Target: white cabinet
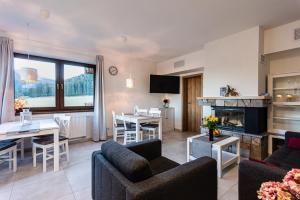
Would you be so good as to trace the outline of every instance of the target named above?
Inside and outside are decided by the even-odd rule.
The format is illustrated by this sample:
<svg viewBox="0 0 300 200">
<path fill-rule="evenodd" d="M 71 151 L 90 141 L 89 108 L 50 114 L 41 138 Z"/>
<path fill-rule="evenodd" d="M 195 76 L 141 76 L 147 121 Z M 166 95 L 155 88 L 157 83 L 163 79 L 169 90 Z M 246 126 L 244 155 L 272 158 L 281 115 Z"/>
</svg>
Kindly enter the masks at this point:
<svg viewBox="0 0 300 200">
<path fill-rule="evenodd" d="M 175 129 L 175 108 L 171 108 L 172 107 L 168 108 L 160 108 L 161 112 L 162 120 L 162 131 L 165 132 L 174 131 Z"/>
</svg>

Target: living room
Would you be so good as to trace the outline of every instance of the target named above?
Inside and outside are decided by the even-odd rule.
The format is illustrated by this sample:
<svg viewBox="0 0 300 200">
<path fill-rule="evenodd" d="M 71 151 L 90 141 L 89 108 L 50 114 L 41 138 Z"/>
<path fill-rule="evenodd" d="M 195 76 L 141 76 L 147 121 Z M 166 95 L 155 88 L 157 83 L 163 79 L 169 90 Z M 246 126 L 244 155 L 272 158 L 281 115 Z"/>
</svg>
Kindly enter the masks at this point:
<svg viewBox="0 0 300 200">
<path fill-rule="evenodd" d="M 235 0 L 227 2 L 215 1 L 135 1 L 125 2 L 116 0 L 108 2 L 102 1 L 30 1 L 2 0 L 0 4 L 0 147 L 0 199 L 169 199 L 241 199 L 300 199 L 300 149 L 300 118 L 300 3 L 296 1 L 265 0 L 245 1 Z"/>
</svg>

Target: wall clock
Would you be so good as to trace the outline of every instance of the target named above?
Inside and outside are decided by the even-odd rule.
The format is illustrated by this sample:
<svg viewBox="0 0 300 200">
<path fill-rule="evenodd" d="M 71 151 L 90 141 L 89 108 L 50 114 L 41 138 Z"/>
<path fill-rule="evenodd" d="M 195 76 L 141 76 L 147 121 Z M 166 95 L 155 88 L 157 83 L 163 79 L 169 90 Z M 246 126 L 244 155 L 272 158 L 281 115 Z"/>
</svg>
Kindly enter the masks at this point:
<svg viewBox="0 0 300 200">
<path fill-rule="evenodd" d="M 111 66 L 110 65 L 109 70 L 110 75 L 115 76 L 118 74 L 118 70 L 116 66 Z"/>
</svg>

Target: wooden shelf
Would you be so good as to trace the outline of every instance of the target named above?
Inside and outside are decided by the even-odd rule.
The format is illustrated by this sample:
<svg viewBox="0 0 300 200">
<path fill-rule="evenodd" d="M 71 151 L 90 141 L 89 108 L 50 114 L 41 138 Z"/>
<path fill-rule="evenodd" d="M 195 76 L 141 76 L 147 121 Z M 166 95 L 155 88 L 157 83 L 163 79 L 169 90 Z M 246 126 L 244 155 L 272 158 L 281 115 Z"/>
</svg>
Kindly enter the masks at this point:
<svg viewBox="0 0 300 200">
<path fill-rule="evenodd" d="M 285 88 L 273 88 L 273 90 L 300 90 L 300 87 L 287 87 Z"/>
<path fill-rule="evenodd" d="M 273 105 L 278 106 L 300 106 L 300 102 L 273 102 Z"/>
<path fill-rule="evenodd" d="M 286 120 L 299 121 L 300 121 L 300 117 L 273 117 L 273 119 Z"/>
<path fill-rule="evenodd" d="M 244 96 L 228 97 L 222 97 L 218 96 L 220 97 L 197 97 L 198 100 L 268 100 L 272 98 L 269 96 Z"/>
</svg>

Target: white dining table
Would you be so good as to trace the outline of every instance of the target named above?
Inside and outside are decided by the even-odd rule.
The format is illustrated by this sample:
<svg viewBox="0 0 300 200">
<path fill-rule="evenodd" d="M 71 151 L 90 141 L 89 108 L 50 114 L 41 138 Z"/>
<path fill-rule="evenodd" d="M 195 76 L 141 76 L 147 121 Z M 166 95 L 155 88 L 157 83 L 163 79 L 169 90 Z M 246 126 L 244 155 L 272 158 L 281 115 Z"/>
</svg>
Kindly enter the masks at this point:
<svg viewBox="0 0 300 200">
<path fill-rule="evenodd" d="M 40 120 L 32 120 L 32 123 L 27 125 L 22 125 L 22 123 L 20 122 L 9 122 L 0 124 L 0 141 L 11 139 L 24 138 L 39 136 L 45 135 L 49 135 L 53 134 L 54 142 L 54 172 L 59 171 L 59 127 L 57 123 L 52 119 L 44 119 Z"/>
<path fill-rule="evenodd" d="M 117 120 L 134 123 L 136 124 L 136 129 L 137 141 L 141 141 L 140 128 L 140 124 L 143 123 L 157 122 L 159 124 L 158 129 L 158 137 L 161 141 L 162 139 L 162 118 L 160 117 L 149 116 L 141 115 L 126 114 L 124 115 L 117 115 L 115 116 L 116 120 Z"/>
</svg>

